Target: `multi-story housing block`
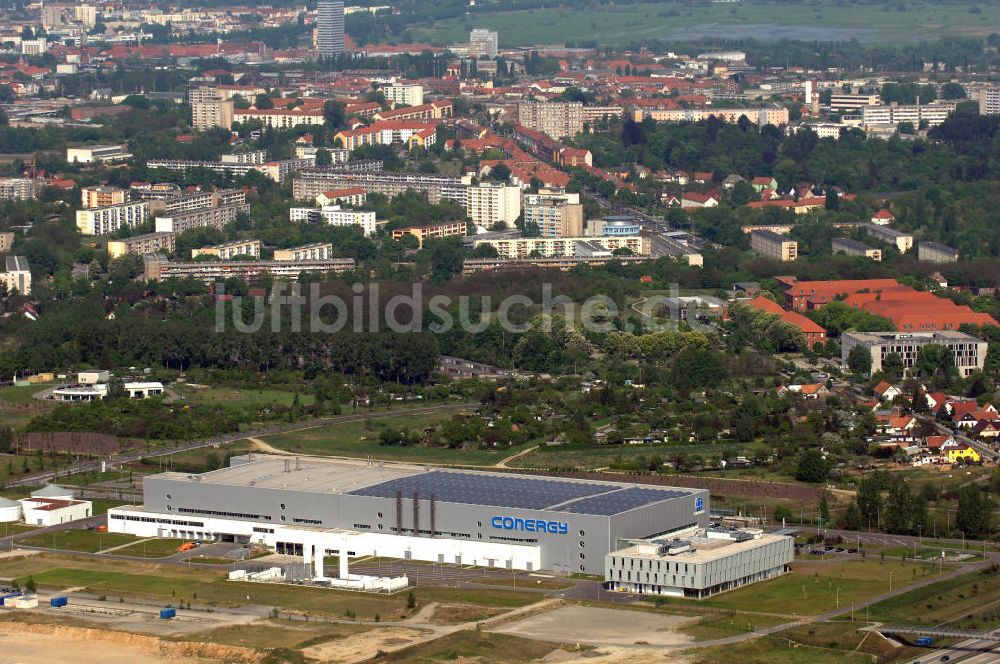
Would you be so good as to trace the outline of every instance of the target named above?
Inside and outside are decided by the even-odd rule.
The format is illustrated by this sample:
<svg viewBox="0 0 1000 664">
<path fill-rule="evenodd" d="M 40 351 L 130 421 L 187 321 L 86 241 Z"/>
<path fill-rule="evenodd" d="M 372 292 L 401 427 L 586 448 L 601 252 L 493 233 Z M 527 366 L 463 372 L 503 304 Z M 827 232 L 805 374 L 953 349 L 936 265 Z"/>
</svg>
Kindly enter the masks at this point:
<svg viewBox="0 0 1000 664">
<path fill-rule="evenodd" d="M 143 225 L 147 221 L 149 214 L 149 204 L 145 202 L 136 202 L 97 208 L 84 209 L 76 211 L 76 224 L 80 233 L 86 236 L 95 236 L 108 235 L 124 228 L 131 228 Z"/>
<path fill-rule="evenodd" d="M 523 101 L 518 104 L 518 124 L 557 139 L 574 136 L 583 130 L 583 104 L 578 102 Z"/>
<path fill-rule="evenodd" d="M 786 236 L 765 230 L 766 231 L 755 231 L 750 234 L 750 244 L 752 250 L 762 255 L 784 262 L 797 260 L 797 242 Z"/>
<path fill-rule="evenodd" d="M 524 225 L 537 225 L 542 237 L 578 237 L 584 234 L 583 208 L 578 193 L 569 193 L 554 191 L 541 191 L 537 194 L 525 193 L 523 199 Z"/>
</svg>

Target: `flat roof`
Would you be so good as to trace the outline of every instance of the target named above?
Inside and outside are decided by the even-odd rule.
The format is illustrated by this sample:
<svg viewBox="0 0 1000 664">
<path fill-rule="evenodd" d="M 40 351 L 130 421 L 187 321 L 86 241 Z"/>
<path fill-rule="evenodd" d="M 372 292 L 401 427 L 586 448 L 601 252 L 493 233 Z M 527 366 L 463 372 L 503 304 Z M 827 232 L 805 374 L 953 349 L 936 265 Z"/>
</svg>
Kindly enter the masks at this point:
<svg viewBox="0 0 1000 664">
<path fill-rule="evenodd" d="M 405 497 L 434 498 L 435 502 L 555 511 L 570 513 L 610 516 L 648 505 L 701 493 L 704 489 L 696 489 L 527 475 L 426 467 L 417 465 L 376 462 L 254 455 L 253 460 L 238 462 L 232 466 L 198 475 L 176 472 L 161 473 L 151 478 L 240 487 L 256 487 L 314 493 L 327 493 L 386 498 Z"/>
<path fill-rule="evenodd" d="M 741 553 L 785 539 L 791 539 L 787 536 L 774 534 L 763 534 L 756 538 L 743 541 L 721 539 L 710 539 L 706 537 L 685 538 L 691 546 L 690 550 L 672 555 L 666 554 L 660 556 L 657 552 L 657 544 L 669 544 L 668 541 L 637 544 L 606 554 L 618 557 L 638 558 L 657 561 L 671 561 L 692 563 L 705 563 Z"/>
</svg>

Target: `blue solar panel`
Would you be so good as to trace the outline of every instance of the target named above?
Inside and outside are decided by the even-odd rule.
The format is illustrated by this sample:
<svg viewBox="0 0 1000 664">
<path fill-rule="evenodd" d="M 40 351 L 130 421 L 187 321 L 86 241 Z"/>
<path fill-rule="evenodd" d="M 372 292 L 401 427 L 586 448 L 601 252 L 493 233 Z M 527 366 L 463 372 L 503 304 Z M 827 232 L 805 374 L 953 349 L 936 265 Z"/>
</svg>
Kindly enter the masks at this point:
<svg viewBox="0 0 1000 664">
<path fill-rule="evenodd" d="M 481 474 L 437 471 L 429 471 L 424 473 L 400 478 L 352 491 L 350 495 L 393 498 L 401 491 L 403 498 L 411 498 L 414 492 L 419 494 L 420 499 L 427 500 L 433 495 L 436 501 L 512 508 L 541 509 L 562 503 L 614 490 L 614 485 L 593 484 L 550 479 L 546 478 L 532 479 Z"/>
<path fill-rule="evenodd" d="M 572 513 L 610 516 L 652 503 L 688 495 L 688 492 L 639 488 L 626 488 L 621 490 L 597 496 L 583 498 L 558 508 L 557 511 Z"/>
</svg>

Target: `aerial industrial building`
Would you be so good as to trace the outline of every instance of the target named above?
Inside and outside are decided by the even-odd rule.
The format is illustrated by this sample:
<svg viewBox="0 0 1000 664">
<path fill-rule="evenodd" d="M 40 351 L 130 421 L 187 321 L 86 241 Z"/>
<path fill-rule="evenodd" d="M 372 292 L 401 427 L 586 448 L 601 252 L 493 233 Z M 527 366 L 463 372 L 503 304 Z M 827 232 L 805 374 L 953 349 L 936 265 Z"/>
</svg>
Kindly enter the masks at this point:
<svg viewBox="0 0 1000 664">
<path fill-rule="evenodd" d="M 618 590 L 701 596 L 784 572 L 791 560 L 792 538 L 741 534 L 725 535 L 738 544 L 726 548 L 710 528 L 708 490 L 426 467 L 404 464 L 249 455 L 233 458 L 229 467 L 198 475 L 170 472 L 144 478 L 144 505 L 109 509 L 109 531 L 146 536 L 173 537 L 253 543 L 284 554 L 301 555 L 309 566 L 328 555 L 373 556 L 532 571 L 544 569 L 562 573 L 615 574 L 605 580 Z M 681 536 L 710 566 L 688 576 L 699 586 L 686 589 L 686 580 L 657 582 L 658 590 L 631 585 L 616 573 L 632 564 L 623 561 L 649 553 L 655 557 L 665 541 L 676 550 Z M 744 542 L 750 538 L 767 547 L 766 552 Z M 710 547 L 696 538 L 714 538 Z"/>
</svg>

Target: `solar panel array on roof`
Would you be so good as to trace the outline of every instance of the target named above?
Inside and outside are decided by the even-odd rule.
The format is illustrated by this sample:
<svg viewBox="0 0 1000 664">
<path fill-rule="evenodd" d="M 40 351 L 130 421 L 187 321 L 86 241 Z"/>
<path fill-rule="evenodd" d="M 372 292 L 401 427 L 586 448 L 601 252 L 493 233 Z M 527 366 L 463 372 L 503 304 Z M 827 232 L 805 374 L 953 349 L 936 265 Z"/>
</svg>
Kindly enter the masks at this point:
<svg viewBox="0 0 1000 664">
<path fill-rule="evenodd" d="M 664 489 L 630 487 L 624 488 L 611 484 L 595 484 L 543 478 L 536 479 L 479 474 L 431 471 L 391 480 L 349 492 L 353 495 L 394 498 L 399 491 L 404 498 L 411 498 L 414 492 L 422 499 L 429 499 L 433 495 L 436 501 L 524 509 L 553 509 L 561 512 L 610 516 L 652 503 L 688 495 L 687 492 Z"/>
<path fill-rule="evenodd" d="M 557 508 L 556 511 L 572 513 L 610 516 L 652 503 L 688 495 L 687 492 L 655 489 L 635 488 L 625 488 L 618 491 L 590 497 L 583 498 Z"/>
<path fill-rule="evenodd" d="M 428 499 L 433 494 L 435 501 L 514 508 L 540 509 L 612 490 L 615 486 L 556 480 L 547 478 L 531 479 L 481 474 L 431 471 L 392 480 L 349 492 L 354 495 L 389 498 L 395 498 L 397 492 L 401 492 L 404 498 L 411 498 L 415 491 L 421 499 Z"/>
</svg>

